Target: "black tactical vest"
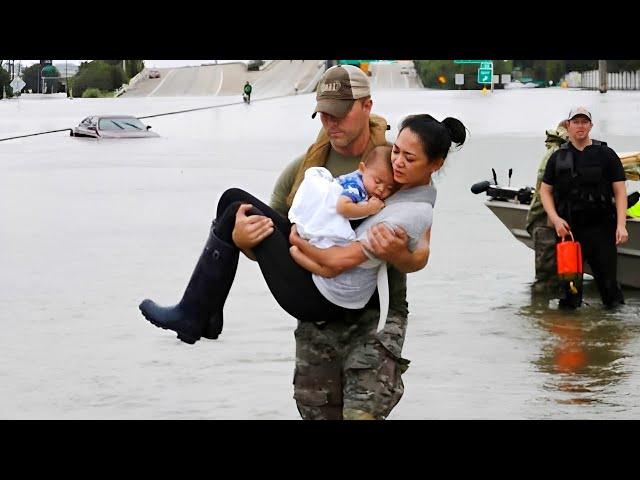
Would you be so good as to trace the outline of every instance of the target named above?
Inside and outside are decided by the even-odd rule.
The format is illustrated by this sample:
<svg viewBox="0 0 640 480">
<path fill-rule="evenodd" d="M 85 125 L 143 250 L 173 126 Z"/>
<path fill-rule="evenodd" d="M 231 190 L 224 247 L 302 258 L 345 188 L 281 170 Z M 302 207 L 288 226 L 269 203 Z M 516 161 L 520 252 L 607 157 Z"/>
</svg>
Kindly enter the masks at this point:
<svg viewBox="0 0 640 480">
<path fill-rule="evenodd" d="M 556 209 L 559 215 L 572 223 L 587 223 L 591 221 L 601 221 L 615 215 L 614 198 L 611 182 L 605 179 L 603 170 L 605 166 L 602 161 L 605 157 L 601 149 L 606 146 L 606 142 L 592 140 L 592 146 L 585 148 L 578 166 L 574 162 L 574 154 L 567 142 L 559 148 L 556 159 L 556 181 L 553 192 Z"/>
</svg>

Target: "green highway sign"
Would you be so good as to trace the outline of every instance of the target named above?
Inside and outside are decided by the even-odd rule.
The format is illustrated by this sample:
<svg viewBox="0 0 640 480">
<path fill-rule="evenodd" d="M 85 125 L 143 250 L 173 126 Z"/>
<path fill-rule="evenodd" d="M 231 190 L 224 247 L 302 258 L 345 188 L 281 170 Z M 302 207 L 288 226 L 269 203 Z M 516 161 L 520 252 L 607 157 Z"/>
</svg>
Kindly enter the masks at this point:
<svg viewBox="0 0 640 480">
<path fill-rule="evenodd" d="M 477 83 L 484 84 L 491 84 L 492 82 L 492 69 L 490 68 L 479 68 L 477 74 Z"/>
<path fill-rule="evenodd" d="M 491 69 L 492 67 L 492 62 L 490 61 L 484 61 L 480 63 L 480 68 L 485 69 Z"/>
<path fill-rule="evenodd" d="M 454 60 L 454 63 L 459 64 L 468 64 L 479 63 L 490 62 L 490 60 Z"/>
</svg>

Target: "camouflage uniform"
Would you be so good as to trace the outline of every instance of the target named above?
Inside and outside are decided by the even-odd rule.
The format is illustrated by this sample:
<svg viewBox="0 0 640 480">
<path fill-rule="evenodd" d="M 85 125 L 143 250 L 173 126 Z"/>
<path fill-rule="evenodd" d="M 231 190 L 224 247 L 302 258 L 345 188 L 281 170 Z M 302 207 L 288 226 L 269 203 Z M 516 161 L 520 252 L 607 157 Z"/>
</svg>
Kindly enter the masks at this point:
<svg viewBox="0 0 640 480">
<path fill-rule="evenodd" d="M 535 254 L 535 279 L 534 289 L 540 291 L 555 292 L 559 286 L 557 275 L 556 255 L 555 248 L 557 241 L 557 236 L 554 228 L 549 225 L 548 218 L 542 205 L 539 192 L 547 162 L 551 156 L 561 145 L 567 141 L 568 136 L 567 131 L 564 127 L 559 126 L 555 129 L 546 130 L 545 145 L 547 149 L 538 169 L 535 192 L 526 219 L 526 229 L 533 238 Z"/>
<path fill-rule="evenodd" d="M 385 419 L 405 392 L 401 376 L 408 368 L 409 360 L 400 357 L 407 326 L 407 314 L 390 309 L 385 329 L 376 334 L 379 312 L 373 301 L 364 310 L 349 314 L 344 321 L 328 322 L 322 329 L 310 322 L 299 322 L 295 332 L 296 342 L 296 365 L 294 375 L 294 397 L 302 419 Z M 405 292 L 405 284 L 397 277 L 393 283 Z M 389 271 L 391 287 L 391 275 L 406 277 L 390 267 Z"/>
<path fill-rule="evenodd" d="M 401 376 L 408 367 L 409 361 L 401 357 L 407 324 L 408 306 L 406 300 L 406 275 L 389 266 L 389 312 L 386 326 L 381 333 L 376 332 L 379 315 L 378 296 L 376 292 L 364 309 L 349 312 L 344 319 L 331 319 L 324 325 L 299 321 L 295 331 L 296 347 L 296 362 L 294 374 L 294 397 L 302 419 L 385 419 L 405 392 Z M 290 164 L 283 172 L 277 182 L 270 203 L 272 208 L 286 216 L 288 209 L 286 199 L 291 190 L 297 173 L 304 160 L 303 155 Z M 360 157 L 342 157 L 331 151 L 325 166 L 335 176 L 350 172 L 357 168 Z"/>
</svg>

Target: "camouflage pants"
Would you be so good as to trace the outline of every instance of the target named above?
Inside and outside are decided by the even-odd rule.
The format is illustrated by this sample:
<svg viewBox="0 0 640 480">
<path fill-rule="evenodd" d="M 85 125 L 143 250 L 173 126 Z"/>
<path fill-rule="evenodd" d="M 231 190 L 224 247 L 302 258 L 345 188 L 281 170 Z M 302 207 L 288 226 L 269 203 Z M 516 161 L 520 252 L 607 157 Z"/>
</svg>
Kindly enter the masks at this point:
<svg viewBox="0 0 640 480">
<path fill-rule="evenodd" d="M 376 333 L 378 310 L 366 311 L 357 323 L 341 322 L 328 323 L 323 329 L 310 322 L 299 322 L 295 332 L 296 344 L 296 363 L 294 377 L 294 397 L 302 419 L 330 419 L 335 420 L 348 419 L 385 419 L 404 394 L 404 386 L 400 375 L 408 368 L 409 361 L 400 357 L 406 331 L 407 317 L 390 311 L 384 331 Z"/>
<path fill-rule="evenodd" d="M 532 228 L 535 254 L 535 269 L 536 285 L 551 291 L 557 290 L 559 283 L 557 275 L 556 245 L 557 241 L 557 236 L 554 228 L 546 225 L 546 215 L 543 220 L 535 223 Z"/>
</svg>

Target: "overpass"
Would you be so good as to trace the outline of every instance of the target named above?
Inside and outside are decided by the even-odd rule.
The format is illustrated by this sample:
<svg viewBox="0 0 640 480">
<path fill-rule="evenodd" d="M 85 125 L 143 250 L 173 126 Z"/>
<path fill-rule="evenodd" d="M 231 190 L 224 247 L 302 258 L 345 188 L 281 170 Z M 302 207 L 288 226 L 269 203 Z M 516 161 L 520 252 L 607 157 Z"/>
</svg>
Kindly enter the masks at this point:
<svg viewBox="0 0 640 480">
<path fill-rule="evenodd" d="M 169 97 L 227 95 L 242 95 L 242 88 L 247 80 L 253 85 L 252 98 L 261 98 L 313 92 L 326 65 L 325 60 L 273 60 L 259 71 L 249 71 L 243 62 L 173 68 L 145 69 L 132 80 L 121 96 L 132 97 Z M 411 61 L 409 65 L 401 63 L 375 63 L 370 65 L 372 88 L 422 88 Z M 160 72 L 160 78 L 149 78 L 149 73 L 152 69 Z"/>
</svg>

